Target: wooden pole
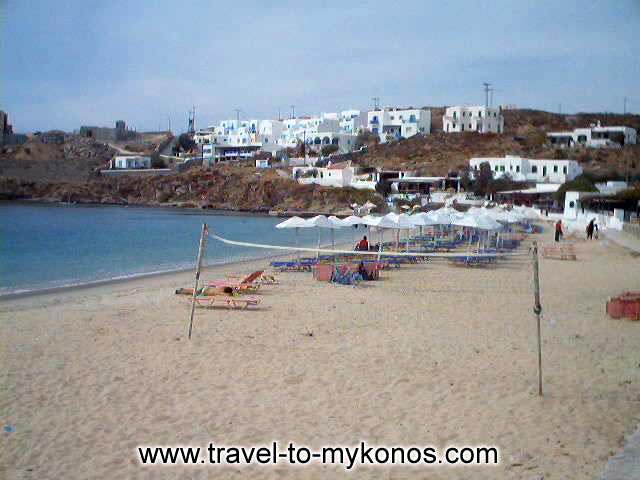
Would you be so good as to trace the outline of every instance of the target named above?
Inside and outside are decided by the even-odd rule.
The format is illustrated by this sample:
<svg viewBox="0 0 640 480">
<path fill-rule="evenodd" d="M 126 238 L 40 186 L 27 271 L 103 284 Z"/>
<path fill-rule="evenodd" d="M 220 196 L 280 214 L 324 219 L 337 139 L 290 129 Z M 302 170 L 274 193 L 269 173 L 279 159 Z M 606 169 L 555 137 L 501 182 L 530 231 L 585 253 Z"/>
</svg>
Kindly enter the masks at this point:
<svg viewBox="0 0 640 480">
<path fill-rule="evenodd" d="M 207 224 L 203 222 L 202 228 L 197 259 L 195 279 L 191 308 L 190 315 L 189 327 L 188 332 L 188 338 L 191 339 L 193 322 L 195 307 L 196 299 L 198 292 L 198 287 L 201 268 L 204 252 L 208 230 Z"/>
<path fill-rule="evenodd" d="M 538 257 L 538 248 L 537 241 L 533 241 L 533 264 L 534 286 L 534 313 L 536 316 L 537 325 L 538 359 L 538 390 L 539 396 L 543 396 L 542 383 L 542 362 L 541 339 L 541 327 L 540 320 L 542 309 L 540 302 L 539 268 Z"/>
</svg>

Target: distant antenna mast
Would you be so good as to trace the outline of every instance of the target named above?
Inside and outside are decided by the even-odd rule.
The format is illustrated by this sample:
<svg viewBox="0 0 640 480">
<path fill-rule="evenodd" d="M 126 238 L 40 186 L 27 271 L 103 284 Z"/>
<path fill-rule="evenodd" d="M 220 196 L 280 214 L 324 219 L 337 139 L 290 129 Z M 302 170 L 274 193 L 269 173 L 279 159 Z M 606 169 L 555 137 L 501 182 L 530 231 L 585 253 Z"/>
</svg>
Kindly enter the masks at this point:
<svg viewBox="0 0 640 480">
<path fill-rule="evenodd" d="M 483 82 L 484 89 L 485 93 L 485 116 L 489 115 L 488 111 L 489 105 L 489 94 L 491 90 L 491 84 L 487 82 Z M 489 125 L 485 123 L 484 118 L 483 120 L 481 130 L 481 132 L 486 132 Z"/>
<path fill-rule="evenodd" d="M 290 117 L 291 119 L 295 118 L 295 105 L 290 105 L 291 111 L 291 117 Z"/>
<path fill-rule="evenodd" d="M 489 93 L 491 90 L 491 84 L 486 82 L 484 82 L 483 85 L 484 85 L 485 95 L 485 108 L 486 110 L 489 106 Z"/>
<path fill-rule="evenodd" d="M 281 108 L 278 108 L 278 120 L 281 121 L 282 119 L 281 112 Z"/>
<path fill-rule="evenodd" d="M 188 133 L 192 133 L 191 134 L 195 133 L 195 115 L 196 109 L 194 105 L 191 111 L 189 111 L 188 128 Z"/>
<path fill-rule="evenodd" d="M 380 98 L 378 97 L 373 97 L 372 99 L 374 103 L 374 110 L 378 110 L 379 108 L 379 104 Z"/>
<path fill-rule="evenodd" d="M 240 124 L 240 119 L 239 121 L 240 115 L 241 110 L 239 109 L 235 109 L 236 115 L 237 127 L 235 128 L 239 128 Z"/>
<path fill-rule="evenodd" d="M 562 103 L 559 103 L 558 106 L 558 114 L 562 114 Z"/>
<path fill-rule="evenodd" d="M 625 96 L 623 100 L 623 114 L 626 115 L 627 113 L 627 97 Z"/>
</svg>

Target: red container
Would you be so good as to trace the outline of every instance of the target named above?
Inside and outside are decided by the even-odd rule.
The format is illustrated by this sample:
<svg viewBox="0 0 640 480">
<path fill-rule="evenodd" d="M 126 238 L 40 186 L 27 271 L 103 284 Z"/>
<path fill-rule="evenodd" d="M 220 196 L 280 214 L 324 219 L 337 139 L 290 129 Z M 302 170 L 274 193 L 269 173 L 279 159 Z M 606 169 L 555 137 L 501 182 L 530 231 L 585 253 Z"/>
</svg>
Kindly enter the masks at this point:
<svg viewBox="0 0 640 480">
<path fill-rule="evenodd" d="M 332 274 L 334 270 L 334 265 L 330 264 L 318 264 L 313 267 L 313 278 L 319 281 L 328 282 L 331 280 Z"/>
<path fill-rule="evenodd" d="M 640 320 L 640 292 L 626 292 L 618 297 L 612 298 L 607 302 L 607 312 L 611 317 L 616 319 L 624 317 L 633 320 Z"/>
</svg>

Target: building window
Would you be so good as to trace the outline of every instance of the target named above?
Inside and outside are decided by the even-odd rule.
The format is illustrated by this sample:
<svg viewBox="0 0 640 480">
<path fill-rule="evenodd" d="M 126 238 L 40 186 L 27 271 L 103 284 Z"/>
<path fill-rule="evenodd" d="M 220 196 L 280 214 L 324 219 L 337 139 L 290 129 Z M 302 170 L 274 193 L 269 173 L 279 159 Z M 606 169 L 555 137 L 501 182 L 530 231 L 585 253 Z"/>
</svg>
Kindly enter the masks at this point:
<svg viewBox="0 0 640 480">
<path fill-rule="evenodd" d="M 558 166 L 556 165 L 554 165 L 553 170 L 554 173 L 557 173 L 558 171 Z"/>
<path fill-rule="evenodd" d="M 563 174 L 567 174 L 567 166 L 563 166 Z"/>
<path fill-rule="evenodd" d="M 516 172 L 520 172 L 520 166 L 516 166 Z"/>
<path fill-rule="evenodd" d="M 497 164 L 495 167 L 495 171 L 498 172 L 499 171 L 499 167 Z"/>
<path fill-rule="evenodd" d="M 472 125 L 470 123 L 468 126 L 469 129 L 472 129 Z"/>
<path fill-rule="evenodd" d="M 535 165 L 531 167 L 531 172 L 533 173 L 537 173 L 537 165 L 536 167 Z"/>
<path fill-rule="evenodd" d="M 505 167 L 503 164 L 500 168 L 501 172 L 504 172 L 505 171 Z"/>
</svg>

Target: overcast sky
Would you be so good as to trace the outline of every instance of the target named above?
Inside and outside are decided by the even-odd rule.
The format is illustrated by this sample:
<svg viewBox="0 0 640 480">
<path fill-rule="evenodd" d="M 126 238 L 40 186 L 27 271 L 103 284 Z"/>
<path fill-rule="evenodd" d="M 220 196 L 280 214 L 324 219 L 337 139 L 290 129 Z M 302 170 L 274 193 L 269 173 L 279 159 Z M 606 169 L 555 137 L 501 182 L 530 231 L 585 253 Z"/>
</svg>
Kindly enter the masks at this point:
<svg viewBox="0 0 640 480">
<path fill-rule="evenodd" d="M 495 84 L 494 103 L 557 111 L 561 102 L 563 111 L 623 111 L 623 97 L 628 96 L 628 110 L 640 112 L 640 0 L 436 1 L 334 2 L 226 0 L 176 1 L 0 0 L 1 71 L 0 108 L 8 112 L 17 132 L 57 128 L 71 131 L 82 125 L 112 126 L 118 118 L 139 130 L 166 128 L 169 117 L 174 131 L 186 129 L 187 110 L 195 104 L 198 127 L 225 118 L 233 118 L 238 107 L 242 118 L 275 118 L 280 107 L 284 115 L 294 103 L 298 114 L 371 107 L 373 97 L 380 97 L 382 105 L 421 106 L 484 102 L 482 82 Z"/>
</svg>

